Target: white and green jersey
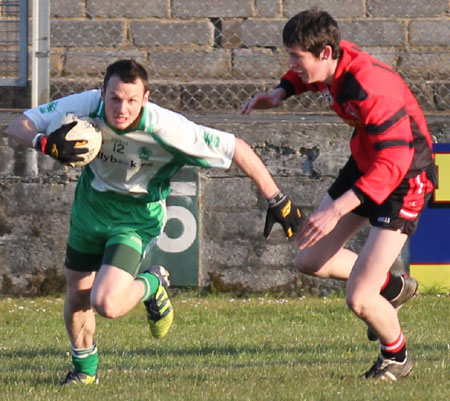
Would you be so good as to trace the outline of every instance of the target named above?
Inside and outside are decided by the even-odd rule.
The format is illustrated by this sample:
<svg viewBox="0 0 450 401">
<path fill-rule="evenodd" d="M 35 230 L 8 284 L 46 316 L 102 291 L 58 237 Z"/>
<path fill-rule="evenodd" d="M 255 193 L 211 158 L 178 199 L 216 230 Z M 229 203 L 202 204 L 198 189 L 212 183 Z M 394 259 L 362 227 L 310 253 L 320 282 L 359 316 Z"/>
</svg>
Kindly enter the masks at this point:
<svg viewBox="0 0 450 401">
<path fill-rule="evenodd" d="M 100 253 L 109 238 L 131 238 L 128 245 L 137 238 L 147 243 L 160 234 L 166 220 L 165 205 L 164 201 L 170 190 L 170 178 L 185 164 L 204 167 L 216 167 L 226 169 L 230 167 L 234 153 L 235 139 L 234 135 L 193 123 L 181 115 L 148 102 L 144 108 L 138 129 L 130 131 L 117 131 L 110 127 L 105 120 L 105 112 L 100 90 L 92 90 L 65 97 L 26 111 L 25 115 L 31 119 L 39 132 L 45 132 L 51 121 L 60 113 L 70 112 L 82 116 L 89 116 L 95 118 L 102 132 L 103 140 L 102 146 L 97 158 L 84 168 L 78 183 L 72 208 L 71 223 L 68 244 L 78 251 L 90 253 Z"/>
<path fill-rule="evenodd" d="M 181 115 L 148 102 L 144 108 L 139 126 L 135 131 L 117 131 L 110 127 L 105 120 L 104 106 L 100 90 L 92 90 L 68 96 L 24 112 L 35 124 L 39 132 L 45 132 L 50 122 L 57 114 L 70 112 L 83 116 L 89 116 L 96 119 L 101 129 L 103 137 L 102 147 L 96 159 L 85 168 L 83 174 L 88 174 L 94 189 L 102 192 L 109 191 L 139 197 L 149 201 L 157 201 L 165 198 L 170 191 L 170 179 L 184 164 L 206 167 L 216 167 L 226 169 L 230 167 L 234 151 L 235 137 L 231 134 L 196 124 Z"/>
</svg>

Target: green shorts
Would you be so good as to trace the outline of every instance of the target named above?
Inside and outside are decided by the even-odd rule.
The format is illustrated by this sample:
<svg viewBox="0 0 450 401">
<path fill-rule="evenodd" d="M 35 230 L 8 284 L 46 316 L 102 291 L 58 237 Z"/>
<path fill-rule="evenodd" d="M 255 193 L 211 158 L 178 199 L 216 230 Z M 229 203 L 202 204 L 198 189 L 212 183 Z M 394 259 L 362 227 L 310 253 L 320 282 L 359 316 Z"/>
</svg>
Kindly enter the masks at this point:
<svg viewBox="0 0 450 401">
<path fill-rule="evenodd" d="M 65 266 L 69 269 L 77 271 L 90 272 L 99 270 L 101 266 L 105 264 L 114 266 L 126 271 L 135 277 L 140 272 L 141 265 L 146 255 L 156 241 L 155 237 L 151 242 L 146 244 L 142 243 L 142 247 L 130 246 L 130 238 L 138 239 L 136 235 L 129 235 L 123 234 L 108 239 L 105 245 L 102 253 L 95 253 L 79 251 L 71 246 L 68 241 L 66 252 Z M 88 241 L 84 241 L 83 245 L 89 247 Z"/>
<path fill-rule="evenodd" d="M 72 208 L 66 255 L 66 267 L 72 270 L 81 271 L 98 271 L 102 264 L 109 264 L 124 270 L 135 276 L 139 271 L 140 266 L 147 252 L 153 245 L 164 226 L 166 217 L 164 201 L 147 203 L 133 197 L 110 192 L 100 192 L 91 188 L 90 182 L 83 178 L 83 174 L 78 183 Z"/>
</svg>

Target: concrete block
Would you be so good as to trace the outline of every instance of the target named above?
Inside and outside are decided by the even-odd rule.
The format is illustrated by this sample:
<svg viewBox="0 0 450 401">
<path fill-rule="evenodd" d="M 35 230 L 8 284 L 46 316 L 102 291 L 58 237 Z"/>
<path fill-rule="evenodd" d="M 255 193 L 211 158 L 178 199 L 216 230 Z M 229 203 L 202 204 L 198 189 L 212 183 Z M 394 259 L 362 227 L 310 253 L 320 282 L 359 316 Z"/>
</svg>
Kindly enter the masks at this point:
<svg viewBox="0 0 450 401">
<path fill-rule="evenodd" d="M 367 0 L 367 10 L 370 16 L 379 17 L 394 17 L 405 18 L 428 17 L 443 15 L 448 11 L 448 0 L 434 0 L 425 4 L 422 0 L 399 0 L 390 3 L 383 0 Z"/>
<path fill-rule="evenodd" d="M 237 49 L 233 51 L 233 77 L 239 79 L 279 79 L 287 70 L 287 57 L 285 52 L 278 49 Z"/>
<path fill-rule="evenodd" d="M 219 38 L 220 46 L 224 48 L 238 48 L 242 47 L 242 39 L 240 35 L 240 31 L 243 20 L 241 19 L 236 19 L 223 19 L 221 22 L 221 26 L 222 26 Z"/>
<path fill-rule="evenodd" d="M 119 17 L 121 18 L 126 17 L 136 19 L 151 17 L 165 18 L 169 17 L 169 4 L 168 0 L 135 0 L 131 2 L 126 2 L 122 0 L 109 0 L 105 5 L 105 2 L 101 0 L 87 0 L 86 3 L 87 12 L 90 17 Z"/>
<path fill-rule="evenodd" d="M 135 49 L 128 50 L 103 50 L 99 51 L 85 50 L 68 50 L 64 67 L 64 76 L 96 76 L 102 79 L 108 65 L 120 59 L 133 59 L 145 66 L 146 62 L 146 52 Z"/>
<path fill-rule="evenodd" d="M 243 20 L 240 30 L 240 36 L 244 45 L 248 47 L 282 47 L 282 30 L 286 20 L 276 20 L 254 19 Z"/>
<path fill-rule="evenodd" d="M 200 82 L 196 83 L 181 84 L 181 110 L 219 110 L 230 109 L 230 106 L 235 109 L 240 110 L 243 102 L 249 98 L 250 95 L 262 90 L 258 83 L 252 83 L 236 81 L 232 81 L 228 83 L 221 82 L 209 83 Z"/>
<path fill-rule="evenodd" d="M 367 20 L 357 19 L 359 20 L 347 21 L 341 21 L 339 24 L 341 31 L 341 38 L 345 40 L 349 40 L 361 46 L 400 46 L 405 44 L 405 38 L 406 32 L 404 23 L 401 21 L 379 20 Z"/>
<path fill-rule="evenodd" d="M 449 18 L 444 20 L 423 20 L 411 21 L 409 28 L 410 33 L 409 38 L 410 44 L 417 46 L 449 46 L 450 30 L 450 22 Z"/>
<path fill-rule="evenodd" d="M 131 34 L 133 42 L 136 46 L 145 46 L 148 48 L 159 46 L 202 46 L 208 48 L 214 46 L 214 33 L 215 29 L 213 24 L 208 21 L 156 21 L 133 21 L 130 25 Z"/>
<path fill-rule="evenodd" d="M 283 1 L 281 0 L 257 0 L 255 5 L 256 9 L 256 15 L 262 17 L 272 17 L 277 18 L 282 17 L 281 13 L 282 9 L 282 5 Z"/>
<path fill-rule="evenodd" d="M 103 77 L 97 76 L 99 77 L 81 78 L 55 78 L 51 80 L 50 85 L 50 97 L 53 99 L 69 95 L 73 93 L 77 93 L 85 90 L 101 88 L 103 81 Z"/>
<path fill-rule="evenodd" d="M 151 51 L 149 57 L 149 67 L 150 71 L 156 71 L 159 77 L 173 79 L 174 77 L 189 80 L 224 77 L 229 78 L 231 74 L 231 51 L 223 49 L 214 49 L 210 51 L 192 51 L 188 52 L 176 50 L 158 51 Z"/>
<path fill-rule="evenodd" d="M 396 68 L 398 53 L 397 49 L 390 47 L 385 47 L 375 46 L 373 47 L 362 47 L 364 50 L 379 60 L 389 65 L 394 68 Z"/>
<path fill-rule="evenodd" d="M 180 101 L 180 86 L 176 84 L 161 82 L 152 81 L 151 76 L 151 71 L 149 71 L 150 76 L 150 80 L 149 87 L 151 96 L 150 101 L 154 102 L 160 106 L 174 110 L 178 110 L 181 108 Z"/>
<path fill-rule="evenodd" d="M 302 11 L 310 8 L 316 6 L 320 9 L 326 11 L 334 18 L 340 18 L 361 17 L 365 16 L 364 4 L 364 0 L 345 0 L 341 1 L 327 0 L 284 0 L 284 15 L 289 18 Z"/>
<path fill-rule="evenodd" d="M 253 1 L 249 0 L 229 0 L 225 2 L 221 0 L 211 0 L 207 1 L 197 0 L 186 1 L 180 0 L 172 0 L 172 16 L 178 18 L 190 18 L 205 17 L 209 18 L 230 17 L 249 17 L 254 15 L 253 5 Z"/>
<path fill-rule="evenodd" d="M 125 42 L 125 22 L 116 20 L 108 21 L 97 21 L 89 20 L 85 21 L 61 20 L 51 20 L 51 43 L 53 47 L 65 46 L 66 47 L 116 47 Z"/>
<path fill-rule="evenodd" d="M 85 1 L 59 0 L 52 0 L 50 10 L 51 17 L 59 17 L 63 18 L 74 17 L 81 17 L 85 16 Z"/>
<path fill-rule="evenodd" d="M 423 50 L 413 50 L 409 52 L 402 52 L 399 57 L 398 68 L 399 73 L 406 77 L 411 81 L 432 80 L 445 80 L 450 78 L 450 52 L 443 49 L 425 49 Z"/>
</svg>

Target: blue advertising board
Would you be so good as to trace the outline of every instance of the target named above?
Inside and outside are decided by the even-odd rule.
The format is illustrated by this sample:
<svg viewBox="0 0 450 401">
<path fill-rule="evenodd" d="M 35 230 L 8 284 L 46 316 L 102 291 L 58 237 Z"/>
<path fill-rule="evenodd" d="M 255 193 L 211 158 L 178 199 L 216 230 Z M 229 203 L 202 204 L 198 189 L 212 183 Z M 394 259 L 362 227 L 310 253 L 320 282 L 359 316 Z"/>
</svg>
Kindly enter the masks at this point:
<svg viewBox="0 0 450 401">
<path fill-rule="evenodd" d="M 419 282 L 422 288 L 427 289 L 433 289 L 439 291 L 450 291 L 450 143 L 443 144 L 434 144 L 433 148 L 438 175 L 438 183 L 435 189 L 431 200 L 422 213 L 416 233 L 410 238 L 410 272 Z"/>
</svg>

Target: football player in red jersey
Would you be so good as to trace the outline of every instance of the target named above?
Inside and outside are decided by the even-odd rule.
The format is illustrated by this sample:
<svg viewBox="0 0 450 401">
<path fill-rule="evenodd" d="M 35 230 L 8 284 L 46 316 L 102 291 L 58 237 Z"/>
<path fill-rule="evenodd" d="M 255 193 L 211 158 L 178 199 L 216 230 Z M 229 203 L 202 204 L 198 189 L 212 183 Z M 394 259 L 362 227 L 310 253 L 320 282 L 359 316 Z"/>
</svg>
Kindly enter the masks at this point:
<svg viewBox="0 0 450 401">
<path fill-rule="evenodd" d="M 350 142 L 351 156 L 326 194 L 318 208 L 303 225 L 295 238 L 299 249 L 294 263 L 301 272 L 323 278 L 336 278 L 346 280 L 346 300 L 351 310 L 369 326 L 369 336 L 380 341 L 381 353 L 374 365 L 365 374 L 366 378 L 390 380 L 394 381 L 409 374 L 413 366 L 399 322 L 396 309 L 417 293 L 417 281 L 407 275 L 389 274 L 390 269 L 408 238 L 416 229 L 419 216 L 436 183 L 436 172 L 432 154 L 432 143 L 425 119 L 418 103 L 400 76 L 389 66 L 379 61 L 351 42 L 340 40 L 339 24 L 327 13 L 314 8 L 297 14 L 288 21 L 283 30 L 283 41 L 288 53 L 290 70 L 282 77 L 279 85 L 272 91 L 257 94 L 243 105 L 242 114 L 248 114 L 254 109 L 265 109 L 279 106 L 287 97 L 309 91 L 319 91 L 338 115 L 355 129 Z M 368 220 L 370 224 L 369 235 L 359 255 L 343 247 L 345 243 Z"/>
</svg>

